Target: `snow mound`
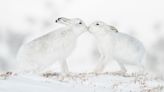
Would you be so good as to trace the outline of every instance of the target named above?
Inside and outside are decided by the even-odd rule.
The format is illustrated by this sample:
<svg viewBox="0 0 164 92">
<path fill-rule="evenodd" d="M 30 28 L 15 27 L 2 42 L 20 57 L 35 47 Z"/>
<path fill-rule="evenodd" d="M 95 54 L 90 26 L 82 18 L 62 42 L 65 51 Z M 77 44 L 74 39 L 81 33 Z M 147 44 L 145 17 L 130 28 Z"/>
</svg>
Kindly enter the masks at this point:
<svg viewBox="0 0 164 92">
<path fill-rule="evenodd" d="M 3 80 L 0 80 L 0 92 L 55 92 L 53 91 L 62 92 L 161 92 L 164 86 L 164 82 L 161 80 L 151 76 L 151 75 L 147 73 L 143 74 L 131 73 L 133 74 L 118 75 L 107 73 L 99 74 L 87 73 L 83 73 L 77 74 L 73 73 L 68 76 L 63 79 L 65 80 L 60 80 L 60 75 L 56 73 L 45 73 L 47 74 L 43 74 L 43 76 L 35 75 L 32 74 L 24 75 L 8 76 L 7 79 Z"/>
</svg>

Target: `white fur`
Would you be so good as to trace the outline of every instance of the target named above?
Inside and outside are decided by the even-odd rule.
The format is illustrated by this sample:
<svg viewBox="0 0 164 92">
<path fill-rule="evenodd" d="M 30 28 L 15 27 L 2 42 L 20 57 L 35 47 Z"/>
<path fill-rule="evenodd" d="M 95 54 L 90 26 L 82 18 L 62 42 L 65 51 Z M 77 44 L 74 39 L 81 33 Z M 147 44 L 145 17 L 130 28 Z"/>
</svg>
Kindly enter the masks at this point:
<svg viewBox="0 0 164 92">
<path fill-rule="evenodd" d="M 55 21 L 58 23 L 60 23 L 65 25 L 65 27 L 55 30 L 51 32 L 36 39 L 35 39 L 28 43 L 23 45 L 20 50 L 18 54 L 17 58 L 20 64 L 19 71 L 20 72 L 24 72 L 28 71 L 33 72 L 40 72 L 47 67 L 57 61 L 59 61 L 61 64 L 61 68 L 63 73 L 66 74 L 68 73 L 68 68 L 66 60 L 73 50 L 75 48 L 76 42 L 77 37 L 82 34 L 86 30 L 86 26 L 82 20 L 75 18 L 77 19 L 71 19 L 63 18 L 63 17 Z M 83 24 L 79 24 L 80 21 Z"/>
<path fill-rule="evenodd" d="M 105 22 L 98 21 L 93 23 L 92 23 L 89 28 L 89 32 L 93 34 L 96 39 L 98 48 L 99 51 L 101 56 L 100 57 L 99 63 L 95 69 L 95 72 L 102 72 L 103 68 L 104 70 L 105 64 L 106 64 L 112 60 L 116 60 L 118 63 L 121 69 L 120 73 L 121 72 L 126 72 L 126 68 L 125 68 L 124 64 L 130 64 L 135 65 L 142 66 L 141 62 L 143 58 L 145 51 L 143 44 L 138 40 L 134 38 L 129 35 L 122 33 L 118 32 L 117 29 L 104 23 Z"/>
</svg>

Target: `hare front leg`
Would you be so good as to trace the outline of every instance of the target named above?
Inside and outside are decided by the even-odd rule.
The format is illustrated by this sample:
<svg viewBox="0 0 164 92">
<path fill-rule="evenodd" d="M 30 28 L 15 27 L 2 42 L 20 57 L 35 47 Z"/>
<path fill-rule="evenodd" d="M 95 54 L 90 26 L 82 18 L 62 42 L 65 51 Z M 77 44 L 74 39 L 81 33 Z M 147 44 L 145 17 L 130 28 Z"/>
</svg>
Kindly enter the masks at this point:
<svg viewBox="0 0 164 92">
<path fill-rule="evenodd" d="M 99 52 L 100 56 L 98 62 L 98 63 L 94 69 L 93 72 L 96 73 L 101 73 L 103 71 L 104 67 L 103 60 L 104 62 L 104 57 L 105 57 L 102 50 L 100 46 L 98 44 L 97 48 Z"/>
<path fill-rule="evenodd" d="M 99 73 L 103 72 L 104 69 L 106 64 L 112 60 L 112 58 L 111 57 L 107 57 L 103 56 L 104 57 L 100 58 L 101 62 L 100 60 L 99 62 L 94 70 L 95 73 Z"/>
<path fill-rule="evenodd" d="M 119 64 L 120 68 L 121 69 L 113 74 L 121 74 L 121 75 L 126 73 L 127 71 L 123 63 L 122 63 L 118 61 L 116 62 Z"/>
<path fill-rule="evenodd" d="M 67 62 L 66 60 L 61 60 L 61 69 L 62 75 L 67 75 L 69 72 Z"/>
<path fill-rule="evenodd" d="M 66 60 L 67 59 L 62 59 L 64 60 L 60 60 L 61 64 L 61 76 L 59 76 L 59 80 L 62 81 L 66 78 L 64 77 L 67 77 L 69 72 L 68 67 Z"/>
<path fill-rule="evenodd" d="M 112 74 L 123 75 L 127 72 L 126 68 L 123 62 L 123 60 L 119 59 L 115 59 L 118 64 L 120 68 L 120 70 L 113 72 L 112 73 Z"/>
</svg>

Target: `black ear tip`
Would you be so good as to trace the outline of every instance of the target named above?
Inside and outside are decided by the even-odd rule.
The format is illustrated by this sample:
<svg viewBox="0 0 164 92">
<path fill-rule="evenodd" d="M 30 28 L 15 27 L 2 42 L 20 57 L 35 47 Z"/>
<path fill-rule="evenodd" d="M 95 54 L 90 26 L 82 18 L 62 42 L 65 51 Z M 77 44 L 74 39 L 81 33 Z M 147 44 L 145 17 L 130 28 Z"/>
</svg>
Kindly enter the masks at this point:
<svg viewBox="0 0 164 92">
<path fill-rule="evenodd" d="M 97 23 L 96 23 L 97 26 L 101 24 Z"/>
<path fill-rule="evenodd" d="M 55 21 L 56 23 L 62 19 L 61 17 L 56 20 Z"/>
<path fill-rule="evenodd" d="M 63 19 L 61 17 L 56 20 L 58 20 Z"/>
</svg>

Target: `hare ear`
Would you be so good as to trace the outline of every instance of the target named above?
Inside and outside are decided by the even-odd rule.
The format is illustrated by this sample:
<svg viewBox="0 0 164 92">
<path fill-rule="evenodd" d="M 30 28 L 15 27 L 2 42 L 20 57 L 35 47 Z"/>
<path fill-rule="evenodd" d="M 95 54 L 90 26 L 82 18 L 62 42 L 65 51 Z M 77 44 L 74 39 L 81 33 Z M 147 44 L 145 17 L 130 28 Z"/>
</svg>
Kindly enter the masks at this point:
<svg viewBox="0 0 164 92">
<path fill-rule="evenodd" d="M 110 29 L 116 32 L 118 32 L 118 30 L 113 26 L 107 25 L 111 28 Z"/>
</svg>

